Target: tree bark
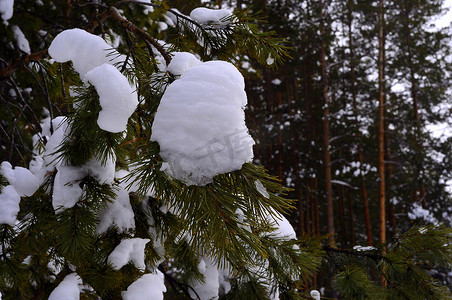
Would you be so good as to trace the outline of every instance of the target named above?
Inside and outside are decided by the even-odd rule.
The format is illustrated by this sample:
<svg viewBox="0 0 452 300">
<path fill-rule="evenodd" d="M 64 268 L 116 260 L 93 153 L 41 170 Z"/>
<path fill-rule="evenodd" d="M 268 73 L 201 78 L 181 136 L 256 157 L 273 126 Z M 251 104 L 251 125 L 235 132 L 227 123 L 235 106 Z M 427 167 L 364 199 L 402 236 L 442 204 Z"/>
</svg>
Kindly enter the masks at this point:
<svg viewBox="0 0 452 300">
<path fill-rule="evenodd" d="M 379 43 L 378 58 L 378 98 L 379 103 L 378 124 L 378 162 L 379 184 L 379 233 L 380 243 L 386 243 L 386 224 L 385 201 L 385 181 L 384 142 L 384 122 L 385 100 L 384 89 L 385 85 L 384 80 L 385 80 L 384 69 L 384 49 L 385 45 L 384 40 L 384 0 L 379 0 L 378 21 L 378 39 Z"/>
<path fill-rule="evenodd" d="M 330 240 L 334 243 L 334 236 L 335 232 L 334 223 L 334 212 L 333 207 L 331 167 L 330 144 L 330 136 L 329 113 L 329 103 L 328 88 L 329 90 L 326 62 L 326 54 L 324 38 L 325 34 L 323 9 L 323 5 L 322 1 L 319 1 L 320 19 L 320 24 L 319 28 L 321 37 L 320 48 L 321 69 L 323 85 L 322 91 L 323 101 L 323 136 L 324 158 L 325 187 L 327 211 L 327 232 L 330 236 Z"/>
<path fill-rule="evenodd" d="M 360 165 L 361 193 L 361 198 L 363 205 L 367 242 L 369 246 L 373 245 L 372 233 L 370 216 L 369 209 L 367 187 L 365 176 L 363 171 L 364 157 L 362 150 L 361 143 L 361 135 L 359 129 L 357 99 L 356 85 L 355 72 L 355 56 L 354 52 L 353 27 L 352 2 L 353 1 L 349 0 L 348 5 L 348 17 L 349 25 L 348 23 L 349 33 L 348 31 L 349 39 L 350 61 L 350 77 L 352 97 L 352 102 L 354 113 L 356 125 L 356 130 L 355 135 L 357 143 L 357 152 L 358 160 Z"/>
</svg>

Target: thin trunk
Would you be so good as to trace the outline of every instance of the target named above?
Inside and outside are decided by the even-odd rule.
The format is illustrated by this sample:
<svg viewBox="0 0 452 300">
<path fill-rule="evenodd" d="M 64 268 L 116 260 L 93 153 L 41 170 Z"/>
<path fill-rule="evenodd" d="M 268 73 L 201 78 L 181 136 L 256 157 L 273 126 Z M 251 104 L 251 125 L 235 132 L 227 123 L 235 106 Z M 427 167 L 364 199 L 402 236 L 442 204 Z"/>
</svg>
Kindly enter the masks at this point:
<svg viewBox="0 0 452 300">
<path fill-rule="evenodd" d="M 387 208 L 387 215 L 389 223 L 390 228 L 389 229 L 390 238 L 394 237 L 396 233 L 396 226 L 395 213 L 394 204 L 390 201 L 388 201 Z M 389 134 L 385 134 L 385 161 L 391 161 L 391 157 L 390 146 L 391 142 Z M 387 187 L 391 187 L 392 171 L 392 167 L 389 163 L 385 168 L 385 182 Z M 386 197 L 391 200 L 391 189 L 388 188 L 386 191 Z M 385 128 L 387 129 L 386 123 Z"/>
<path fill-rule="evenodd" d="M 296 192 L 298 200 L 298 214 L 299 230 L 299 234 L 300 236 L 304 234 L 305 233 L 304 218 L 303 199 L 301 189 L 298 183 L 297 182 L 296 188 Z"/>
<path fill-rule="evenodd" d="M 355 134 L 357 143 L 357 150 L 358 160 L 360 164 L 361 193 L 361 197 L 363 205 L 364 211 L 366 233 L 367 239 L 367 243 L 369 246 L 373 245 L 372 233 L 368 200 L 367 187 L 364 173 L 363 171 L 364 157 L 361 146 L 361 136 L 358 124 L 357 92 L 356 91 L 355 66 L 354 44 L 352 28 L 353 19 L 352 12 L 352 1 L 349 0 L 349 9 L 348 13 L 349 25 L 349 33 L 348 31 L 349 39 L 350 61 L 350 76 L 353 108 L 357 127 Z"/>
<path fill-rule="evenodd" d="M 384 144 L 384 113 L 385 109 L 384 90 L 384 45 L 385 47 L 384 40 L 384 0 L 379 0 L 378 23 L 378 38 L 379 42 L 378 61 L 378 98 L 379 103 L 378 138 L 378 162 L 379 184 L 379 233 L 380 243 L 386 243 L 386 222 L 385 199 L 385 175 L 384 152 L 385 149 Z"/>
<path fill-rule="evenodd" d="M 411 34 L 411 30 L 409 27 L 409 9 L 407 1 L 405 1 L 405 18 L 404 23 L 406 31 L 406 40 L 408 56 L 408 61 L 410 74 L 411 90 L 410 90 L 413 103 L 413 129 L 414 145 L 416 153 L 416 157 L 420 160 L 416 161 L 416 171 L 415 177 L 416 179 L 413 194 L 414 202 L 418 202 L 421 201 L 423 207 L 426 208 L 425 188 L 425 184 L 423 176 L 424 170 L 422 160 L 423 156 L 422 154 L 423 150 L 421 134 L 421 129 L 419 112 L 418 87 L 417 80 L 415 76 L 416 73 L 414 69 L 412 45 Z"/>
<path fill-rule="evenodd" d="M 315 227 L 314 233 L 319 234 L 320 234 L 320 217 L 319 208 L 318 193 L 319 195 L 318 186 L 318 179 L 316 178 L 314 178 L 314 194 L 313 200 L 314 216 L 313 220 L 314 224 L 314 229 Z"/>
<path fill-rule="evenodd" d="M 339 190 L 340 192 L 338 204 L 339 208 L 339 220 L 341 237 L 342 243 L 345 245 L 347 241 L 347 233 L 345 219 L 345 208 L 344 201 L 345 197 L 344 188 L 342 185 Z"/>
<path fill-rule="evenodd" d="M 330 146 L 330 136 L 329 113 L 329 105 L 328 88 L 329 90 L 326 62 L 326 53 L 324 40 L 325 34 L 323 10 L 323 5 L 322 1 L 319 1 L 320 17 L 320 26 L 319 28 L 321 37 L 320 48 L 321 70 L 322 73 L 323 89 L 322 93 L 323 97 L 323 136 L 324 158 L 325 187 L 327 211 L 327 232 L 330 236 L 331 242 L 334 242 L 334 236 L 335 232 L 334 223 L 334 214 L 333 207 L 331 167 Z"/>
<path fill-rule="evenodd" d="M 348 211 L 349 215 L 348 215 L 350 231 L 350 245 L 355 245 L 355 239 L 354 220 L 353 206 L 352 201 L 351 188 L 348 188 L 348 196 L 347 194 L 348 202 Z"/>
</svg>

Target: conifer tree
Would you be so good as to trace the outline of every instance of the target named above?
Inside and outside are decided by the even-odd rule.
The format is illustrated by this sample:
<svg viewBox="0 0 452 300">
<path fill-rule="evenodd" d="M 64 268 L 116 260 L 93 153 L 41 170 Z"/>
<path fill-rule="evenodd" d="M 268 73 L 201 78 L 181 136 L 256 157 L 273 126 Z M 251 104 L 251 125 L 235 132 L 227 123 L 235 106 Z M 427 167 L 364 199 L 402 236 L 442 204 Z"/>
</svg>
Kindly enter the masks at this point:
<svg viewBox="0 0 452 300">
<path fill-rule="evenodd" d="M 244 11 L 215 10 L 204 8 L 178 10 L 163 2 L 158 4 L 145 1 L 64 2 L 44 0 L 31 4 L 27 1 L 1 2 L 1 58 L 2 144 L 0 176 L 0 289 L 2 299 L 304 299 L 310 296 L 308 285 L 325 257 L 335 274 L 331 281 L 334 288 L 344 299 L 365 298 L 386 299 L 425 297 L 440 299 L 448 296 L 448 290 L 435 281 L 428 271 L 437 266 L 446 266 L 451 264 L 450 230 L 439 226 L 416 226 L 399 235 L 387 244 L 372 248 L 341 249 L 329 244 L 330 239 L 297 235 L 283 214 L 291 208 L 292 202 L 284 197 L 289 190 L 263 168 L 252 163 L 254 142 L 245 125 L 244 110 L 247 102 L 243 77 L 233 64 L 242 53 L 263 65 L 280 66 L 289 49 L 270 32 L 261 32 L 256 24 L 257 16 Z M 379 280 L 384 273 L 387 285 L 383 286 Z"/>
</svg>

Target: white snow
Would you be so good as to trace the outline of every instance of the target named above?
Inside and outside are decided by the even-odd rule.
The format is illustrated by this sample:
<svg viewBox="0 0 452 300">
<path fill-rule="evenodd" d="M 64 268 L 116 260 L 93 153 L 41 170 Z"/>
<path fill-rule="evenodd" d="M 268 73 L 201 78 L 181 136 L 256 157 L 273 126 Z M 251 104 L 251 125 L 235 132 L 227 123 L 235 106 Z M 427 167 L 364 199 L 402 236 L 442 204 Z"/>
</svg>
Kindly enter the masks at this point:
<svg viewBox="0 0 452 300">
<path fill-rule="evenodd" d="M 14 183 L 16 179 L 12 166 L 9 162 L 5 161 L 3 161 L 0 166 L 0 174 L 4 177 L 5 177 L 9 184 L 13 184 Z"/>
<path fill-rule="evenodd" d="M 272 226 L 275 226 L 275 230 L 271 233 L 274 235 L 281 238 L 292 239 L 296 239 L 296 234 L 294 229 L 290 223 L 282 214 L 278 212 L 273 209 L 271 209 L 272 213 L 269 213 L 267 217 Z"/>
<path fill-rule="evenodd" d="M 266 61 L 266 62 L 268 65 L 272 65 L 274 62 L 274 58 L 271 57 L 271 55 L 269 55 Z"/>
<path fill-rule="evenodd" d="M 30 54 L 31 52 L 29 43 L 24 34 L 18 26 L 14 25 L 13 25 L 11 29 L 12 29 L 13 35 L 16 41 L 17 45 L 21 51 L 25 52 L 26 54 Z"/>
<path fill-rule="evenodd" d="M 150 274 L 146 274 L 141 277 L 127 288 L 127 290 L 121 293 L 123 300 L 150 300 L 148 299 L 157 300 L 164 300 L 163 293 L 167 291 L 164 282 L 164 275 L 158 270 L 154 271 L 156 272 Z"/>
<path fill-rule="evenodd" d="M 10 163 L 6 161 L 1 163 L 0 170 L 0 174 L 8 180 L 9 185 L 3 187 L 0 196 L 0 224 L 8 224 L 12 226 L 15 224 L 17 215 L 20 209 L 21 196 L 30 196 L 34 194 L 39 187 L 39 181 L 37 177 L 31 173 L 28 169 L 20 167 L 16 167 L 13 169 Z"/>
<path fill-rule="evenodd" d="M 360 252 L 361 251 L 367 251 L 378 250 L 375 247 L 371 246 L 363 246 L 357 245 L 353 247 L 353 250 Z"/>
<path fill-rule="evenodd" d="M 0 168 L 0 173 L 8 180 L 9 184 L 13 186 L 17 193 L 21 196 L 30 196 L 34 194 L 39 187 L 39 182 L 38 178 L 27 169 L 22 167 L 16 167 L 13 169 L 10 163 L 6 161 L 3 161 Z"/>
<path fill-rule="evenodd" d="M 115 164 L 116 160 L 114 156 L 106 160 L 103 166 L 100 161 L 94 158 L 81 167 L 61 164 L 57 165 L 56 168 L 58 172 L 55 177 L 52 201 L 54 209 L 58 212 L 62 209 L 70 208 L 74 206 L 82 195 L 84 190 L 80 186 L 80 180 L 89 175 L 93 177 L 101 184 L 112 184 L 114 180 L 115 168 Z"/>
<path fill-rule="evenodd" d="M 111 263 L 114 268 L 118 270 L 131 261 L 138 269 L 143 270 L 145 269 L 145 264 L 144 260 L 145 256 L 144 252 L 145 246 L 150 240 L 149 239 L 135 238 L 130 239 L 125 239 L 121 241 L 119 245 L 115 248 L 108 258 L 108 262 Z"/>
<path fill-rule="evenodd" d="M 116 226 L 119 233 L 124 232 L 130 229 L 135 229 L 135 224 L 134 215 L 129 199 L 129 194 L 127 190 L 120 188 L 116 198 L 112 203 L 108 203 L 106 209 L 100 213 L 100 221 L 96 229 L 97 233 L 101 234 L 107 231 L 110 227 Z"/>
<path fill-rule="evenodd" d="M 162 170 L 172 177 L 179 179 L 190 185 L 204 185 L 210 182 L 215 175 L 229 172 L 240 169 L 245 162 L 250 162 L 253 157 L 252 147 L 254 143 L 245 124 L 244 108 L 247 103 L 243 77 L 240 73 L 232 64 L 222 61 L 209 61 L 188 69 L 168 87 L 162 98 L 153 123 L 151 140 L 158 142 L 161 150 L 160 154 L 167 163 L 162 166 Z"/>
<path fill-rule="evenodd" d="M 53 119 L 52 122 L 54 132 L 48 139 L 43 156 L 44 160 L 44 164 L 46 165 L 48 171 L 53 171 L 57 165 L 61 164 L 61 159 L 58 159 L 59 153 L 55 153 L 58 149 L 61 144 L 67 136 L 69 132 L 69 128 L 68 119 L 65 117 L 60 116 Z M 43 127 L 44 132 L 45 127 Z"/>
<path fill-rule="evenodd" d="M 38 178 L 27 169 L 22 167 L 15 167 L 13 171 L 15 176 L 15 180 L 12 184 L 16 191 L 20 196 L 32 196 L 36 191 L 39 187 L 39 182 Z"/>
<path fill-rule="evenodd" d="M 100 161 L 94 158 L 92 159 L 83 166 L 75 166 L 59 164 L 55 167 L 58 171 L 55 177 L 52 201 L 53 206 L 56 212 L 58 212 L 62 209 L 70 208 L 74 206 L 82 195 L 84 190 L 80 186 L 80 180 L 89 175 L 93 177 L 101 184 L 112 184 L 114 180 L 116 157 L 109 157 L 103 166 Z"/>
<path fill-rule="evenodd" d="M 266 189 L 261 182 L 262 181 L 256 180 L 254 183 L 256 188 L 262 196 L 263 196 L 268 199 L 269 199 L 270 196 L 269 195 Z"/>
<path fill-rule="evenodd" d="M 200 259 L 200 265 L 197 267 L 201 274 L 203 274 L 205 278 L 205 282 L 202 283 L 198 282 L 192 284 L 193 289 L 195 290 L 201 300 L 205 300 L 216 299 L 218 298 L 219 290 L 219 273 L 217 267 L 212 263 L 210 259 L 206 258 Z M 197 298 L 194 292 L 190 290 L 190 294 L 193 298 Z"/>
<path fill-rule="evenodd" d="M 190 68 L 198 65 L 202 62 L 192 54 L 187 52 L 173 52 L 174 57 L 172 59 L 170 63 L 167 68 L 168 69 L 166 70 L 175 75 L 182 75 L 186 70 Z"/>
<path fill-rule="evenodd" d="M 51 300 L 80 300 L 80 290 L 79 286 L 82 282 L 81 278 L 75 273 L 71 273 L 65 277 L 63 281 L 53 290 L 48 299 Z"/>
<path fill-rule="evenodd" d="M 9 24 L 8 23 L 7 21 L 13 16 L 14 2 L 14 0 L 0 0 L 0 13 L 1 17 L 3 20 L 5 25 Z"/>
<path fill-rule="evenodd" d="M 85 76 L 88 81 L 95 86 L 96 90 L 99 95 L 99 99 L 102 109 L 99 113 L 97 123 L 101 129 L 114 133 L 117 133 L 126 130 L 128 119 L 134 112 L 138 103 L 137 95 L 131 87 L 126 77 L 119 72 L 115 67 L 109 64 L 105 63 L 89 71 Z"/>
<path fill-rule="evenodd" d="M 19 195 L 11 184 L 3 188 L 0 194 L 0 224 L 7 224 L 11 226 L 14 226 L 16 222 L 16 218 L 18 213 L 20 209 L 19 205 L 21 200 Z"/>
<path fill-rule="evenodd" d="M 438 221 L 429 210 L 424 209 L 421 205 L 417 203 L 413 203 L 411 210 L 411 211 L 408 212 L 408 217 L 412 220 L 418 219 L 422 219 L 427 222 L 434 224 L 438 224 Z"/>
<path fill-rule="evenodd" d="M 193 10 L 190 14 L 190 16 L 193 20 L 202 25 L 204 24 L 215 25 L 226 25 L 230 22 L 225 20 L 224 19 L 228 18 L 231 14 L 230 10 L 224 9 L 210 9 L 203 7 L 198 7 Z"/>
<path fill-rule="evenodd" d="M 316 300 L 320 300 L 320 292 L 316 290 L 312 290 L 310 293 L 311 297 Z"/>
<path fill-rule="evenodd" d="M 91 34 L 81 29 L 76 28 L 63 31 L 55 37 L 48 50 L 50 55 L 55 61 L 63 63 L 64 62 L 72 61 L 74 70 L 78 72 L 82 80 L 85 80 L 85 74 L 91 70 L 106 63 L 115 63 L 106 56 L 112 51 L 111 46 L 106 43 L 101 37 Z"/>
<path fill-rule="evenodd" d="M 85 173 L 82 167 L 69 166 L 65 166 L 61 165 L 57 167 L 57 173 L 55 177 L 54 184 L 53 192 L 52 203 L 54 210 L 58 212 L 63 209 L 72 208 L 77 202 L 82 195 L 83 191 L 79 184 L 80 179 L 83 179 Z"/>
</svg>

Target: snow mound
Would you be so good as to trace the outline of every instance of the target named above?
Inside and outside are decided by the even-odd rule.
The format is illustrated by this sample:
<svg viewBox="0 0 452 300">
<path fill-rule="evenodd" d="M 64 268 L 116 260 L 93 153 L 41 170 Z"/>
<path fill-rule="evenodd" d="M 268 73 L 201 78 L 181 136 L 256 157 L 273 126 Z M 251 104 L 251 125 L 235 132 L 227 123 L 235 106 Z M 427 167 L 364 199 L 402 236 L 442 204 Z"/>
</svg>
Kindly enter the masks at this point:
<svg viewBox="0 0 452 300">
<path fill-rule="evenodd" d="M 51 300 L 80 300 L 80 290 L 79 285 L 83 284 L 81 279 L 76 273 L 71 273 L 65 277 L 63 281 L 53 290 L 48 299 Z"/>
<path fill-rule="evenodd" d="M 26 38 L 24 34 L 18 26 L 15 25 L 11 27 L 15 40 L 16 38 L 17 45 L 21 51 L 25 52 L 26 54 L 30 54 L 31 52 L 29 42 Z"/>
<path fill-rule="evenodd" d="M 115 67 L 109 64 L 103 64 L 88 72 L 85 76 L 88 81 L 95 86 L 96 90 L 99 95 L 99 99 L 102 109 L 99 113 L 97 122 L 100 128 L 113 133 L 117 133 L 126 130 L 128 119 L 134 112 L 138 104 L 137 94 L 132 89 L 126 77 L 121 74 Z"/>
<path fill-rule="evenodd" d="M 150 240 L 149 239 L 135 238 L 130 239 L 125 239 L 121 241 L 119 245 L 115 248 L 108 258 L 108 262 L 112 264 L 114 268 L 118 270 L 131 261 L 138 269 L 145 270 L 144 256 L 145 256 L 144 252 L 145 246 Z"/>
<path fill-rule="evenodd" d="M 20 201 L 22 196 L 32 196 L 39 187 L 39 179 L 26 168 L 18 167 L 13 168 L 9 162 L 3 161 L 0 166 L 0 174 L 8 181 L 9 185 L 3 187 L 0 196 L 0 224 L 7 224 L 13 226 L 16 221 L 17 215 L 20 210 Z"/>
<path fill-rule="evenodd" d="M 112 49 L 101 37 L 89 33 L 81 29 L 76 28 L 63 31 L 55 37 L 48 50 L 50 56 L 56 61 L 61 63 L 65 62 L 72 61 L 74 70 L 79 73 L 82 80 L 85 80 L 85 74 L 91 70 L 105 63 L 112 63 L 107 56 Z"/>
<path fill-rule="evenodd" d="M 114 226 L 118 227 L 118 232 L 120 233 L 130 229 L 134 229 L 135 225 L 134 214 L 130 202 L 129 198 L 129 194 L 127 190 L 121 188 L 118 193 L 116 199 L 112 203 L 108 203 L 106 208 L 101 212 L 100 217 L 100 221 L 98 225 L 96 230 L 99 235 L 105 232 L 110 228 Z"/>
<path fill-rule="evenodd" d="M 156 270 L 155 273 L 150 274 L 146 274 L 130 285 L 127 289 L 128 290 L 121 293 L 123 300 L 146 300 L 150 299 L 155 300 L 164 300 L 163 293 L 167 291 L 164 283 L 164 275 L 158 270 Z"/>
<path fill-rule="evenodd" d="M 192 54 L 187 52 L 173 52 L 174 56 L 171 61 L 166 70 L 175 75 L 181 75 L 188 69 L 198 65 L 202 62 Z"/>
<path fill-rule="evenodd" d="M 252 148 L 254 141 L 248 132 L 245 122 L 244 108 L 247 103 L 243 77 L 240 73 L 232 64 L 222 61 L 209 61 L 188 69 L 180 77 L 169 86 L 163 96 L 153 124 L 151 140 L 159 142 L 160 148 L 160 154 L 165 161 L 161 170 L 173 177 L 183 181 L 190 185 L 204 185 L 210 183 L 215 175 L 241 169 L 243 164 L 252 160 L 253 156 Z"/>
<path fill-rule="evenodd" d="M 226 25 L 230 22 L 228 21 L 223 20 L 232 14 L 231 13 L 230 11 L 226 9 L 210 9 L 203 7 L 198 7 L 193 10 L 190 14 L 190 16 L 193 20 L 202 25 L 204 24 L 221 25 Z"/>
<path fill-rule="evenodd" d="M 75 166 L 59 164 L 56 168 L 58 172 L 55 177 L 52 201 L 53 208 L 58 212 L 63 209 L 72 208 L 77 202 L 83 194 L 83 190 L 80 185 L 80 180 L 87 176 L 92 176 L 101 184 L 112 184 L 114 180 L 116 157 L 110 157 L 103 166 L 100 161 L 94 158 L 92 159 L 83 166 Z"/>
<path fill-rule="evenodd" d="M 275 227 L 275 230 L 271 233 L 278 237 L 282 238 L 291 239 L 296 239 L 296 234 L 294 229 L 288 220 L 280 213 L 272 209 L 272 214 L 269 213 L 267 218 L 271 225 Z"/>
<path fill-rule="evenodd" d="M 192 284 L 193 288 L 196 292 L 196 294 L 191 290 L 189 291 L 191 296 L 195 299 L 197 298 L 196 295 L 197 294 L 201 300 L 218 299 L 220 283 L 219 282 L 219 272 L 216 266 L 212 263 L 210 259 L 206 258 L 202 258 L 198 266 L 198 269 L 205 279 L 205 282 L 197 282 Z"/>
<path fill-rule="evenodd" d="M 56 153 L 61 144 L 67 137 L 69 133 L 69 126 L 67 117 L 60 116 L 52 119 L 52 124 L 54 132 L 48 139 L 43 156 L 44 162 L 43 162 L 46 167 L 47 171 L 53 171 L 57 165 L 61 164 L 61 160 L 59 157 L 59 153 Z"/>
<path fill-rule="evenodd" d="M 0 3 L 0 13 L 1 17 L 4 22 L 5 26 L 6 25 L 9 23 L 7 21 L 13 16 L 14 2 L 14 0 L 1 0 Z"/>
<path fill-rule="evenodd" d="M 15 226 L 17 215 L 20 209 L 20 197 L 12 185 L 7 185 L 9 186 L 3 187 L 2 191 L 0 194 L 0 224 L 7 224 L 11 226 Z"/>
</svg>

